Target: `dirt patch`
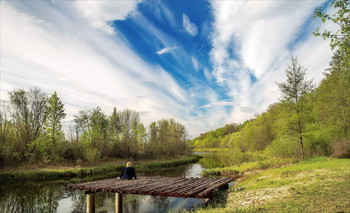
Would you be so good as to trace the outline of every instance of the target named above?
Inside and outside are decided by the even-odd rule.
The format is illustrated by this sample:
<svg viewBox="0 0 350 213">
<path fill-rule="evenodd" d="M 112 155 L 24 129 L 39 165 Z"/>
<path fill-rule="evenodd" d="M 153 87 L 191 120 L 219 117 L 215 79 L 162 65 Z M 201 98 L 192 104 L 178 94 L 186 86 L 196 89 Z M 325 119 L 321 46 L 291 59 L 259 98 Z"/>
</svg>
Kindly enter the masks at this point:
<svg viewBox="0 0 350 213">
<path fill-rule="evenodd" d="M 232 208 L 241 208 L 254 207 L 264 205 L 269 202 L 273 200 L 277 201 L 289 195 L 290 195 L 290 186 L 282 186 L 284 187 L 272 188 L 266 188 L 258 190 L 248 191 L 233 192 L 229 194 L 228 198 L 227 207 Z"/>
</svg>

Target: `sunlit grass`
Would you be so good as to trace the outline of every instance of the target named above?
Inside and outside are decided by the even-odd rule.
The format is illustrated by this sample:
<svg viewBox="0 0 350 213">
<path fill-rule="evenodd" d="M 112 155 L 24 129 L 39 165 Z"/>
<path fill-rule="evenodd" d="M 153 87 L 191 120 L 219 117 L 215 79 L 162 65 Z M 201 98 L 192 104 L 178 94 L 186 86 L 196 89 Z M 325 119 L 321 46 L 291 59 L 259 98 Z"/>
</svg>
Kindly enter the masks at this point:
<svg viewBox="0 0 350 213">
<path fill-rule="evenodd" d="M 290 159 L 272 158 L 273 159 L 256 160 L 258 161 L 250 162 L 245 162 L 239 165 L 230 167 L 218 168 L 204 170 L 202 173 L 203 176 L 220 175 L 240 175 L 244 173 L 245 172 L 255 170 L 265 169 L 273 167 L 279 167 L 281 166 L 290 164 L 295 162 L 295 160 L 294 159 Z"/>
<path fill-rule="evenodd" d="M 260 171 L 237 183 L 231 190 L 228 196 L 225 208 L 208 208 L 197 210 L 197 212 L 350 212 L 350 159 L 341 159 L 322 157 L 317 157 L 301 162 L 279 168 L 274 168 Z"/>
</svg>

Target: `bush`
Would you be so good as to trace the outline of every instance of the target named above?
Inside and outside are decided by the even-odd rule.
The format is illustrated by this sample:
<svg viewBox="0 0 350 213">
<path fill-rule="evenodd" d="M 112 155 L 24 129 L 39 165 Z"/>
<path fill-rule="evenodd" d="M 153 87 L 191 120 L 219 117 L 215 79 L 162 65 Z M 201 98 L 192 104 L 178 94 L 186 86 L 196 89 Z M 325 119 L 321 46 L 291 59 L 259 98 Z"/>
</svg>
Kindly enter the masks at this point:
<svg viewBox="0 0 350 213">
<path fill-rule="evenodd" d="M 90 162 L 96 162 L 100 160 L 101 154 L 100 150 L 93 148 L 87 148 L 85 151 L 85 159 Z"/>
<path fill-rule="evenodd" d="M 41 135 L 29 145 L 29 151 L 31 158 L 30 160 L 35 161 L 33 162 L 40 160 L 38 161 L 45 159 L 45 161 L 48 161 L 48 158 L 47 158 L 49 147 L 48 148 L 47 138 L 45 134 L 43 134 Z"/>
<path fill-rule="evenodd" d="M 345 138 L 339 138 L 332 140 L 330 146 L 331 146 L 333 151 L 332 156 L 333 157 L 345 157 L 349 158 L 350 156 L 350 140 Z"/>
<path fill-rule="evenodd" d="M 273 157 L 288 158 L 292 158 L 296 156 L 297 145 L 296 140 L 290 137 L 281 137 L 283 138 L 276 139 L 269 145 L 267 147 L 265 151 L 265 155 L 266 154 Z"/>
<path fill-rule="evenodd" d="M 318 131 L 319 132 L 312 132 L 312 134 L 309 134 L 305 142 L 305 146 L 306 152 L 310 156 L 330 156 L 332 153 L 332 148 L 330 145 L 329 141 L 330 141 L 329 137 L 326 133 Z"/>
</svg>

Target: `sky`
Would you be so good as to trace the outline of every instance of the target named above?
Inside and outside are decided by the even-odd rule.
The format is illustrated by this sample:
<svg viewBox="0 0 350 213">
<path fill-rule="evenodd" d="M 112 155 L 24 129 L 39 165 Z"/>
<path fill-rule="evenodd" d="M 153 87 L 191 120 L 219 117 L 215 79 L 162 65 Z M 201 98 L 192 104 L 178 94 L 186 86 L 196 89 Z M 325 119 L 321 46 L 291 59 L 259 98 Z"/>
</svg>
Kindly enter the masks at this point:
<svg viewBox="0 0 350 213">
<path fill-rule="evenodd" d="M 140 112 L 142 122 L 146 125 L 156 120 L 172 118 L 186 126 L 190 138 L 196 137 L 201 133 L 216 129 L 230 123 L 241 123 L 267 110 L 268 106 L 278 101 L 281 95 L 276 83 L 285 81 L 285 70 L 292 54 L 307 70 L 307 78 L 313 78 L 315 85 L 319 83 L 332 55 L 328 42 L 319 37 L 313 37 L 312 32 L 323 24 L 319 20 L 313 20 L 313 12 L 318 6 L 329 7 L 329 1 L 315 0 L 255 0 L 250 1 L 224 0 L 120 0 L 113 1 L 95 0 L 62 1 L 56 0 L 47 1 L 27 0 L 0 1 L 0 49 L 0 86 L 2 103 L 8 101 L 8 92 L 18 88 L 28 90 L 35 87 L 50 95 L 55 91 L 65 104 L 67 116 L 63 122 L 66 126 L 70 125 L 80 110 L 90 110 L 98 106 L 109 116 L 115 106 L 117 110 L 132 109 Z"/>
</svg>

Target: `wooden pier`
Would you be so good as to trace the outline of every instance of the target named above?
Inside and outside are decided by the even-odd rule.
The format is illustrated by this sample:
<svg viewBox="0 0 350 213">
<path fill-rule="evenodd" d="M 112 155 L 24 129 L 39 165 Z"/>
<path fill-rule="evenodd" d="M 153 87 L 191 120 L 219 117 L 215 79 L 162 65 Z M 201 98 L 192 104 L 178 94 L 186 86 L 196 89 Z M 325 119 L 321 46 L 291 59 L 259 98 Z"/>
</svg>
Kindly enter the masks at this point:
<svg viewBox="0 0 350 213">
<path fill-rule="evenodd" d="M 132 180 L 123 180 L 115 178 L 91 182 L 75 184 L 70 185 L 69 187 L 75 189 L 84 190 L 87 195 L 87 212 L 95 212 L 95 205 L 94 201 L 95 197 L 94 193 L 102 191 L 107 192 L 112 192 L 116 193 L 116 212 L 121 213 L 122 211 L 122 194 L 134 194 L 160 196 L 176 197 L 189 198 L 210 198 L 213 191 L 224 186 L 233 181 L 233 178 L 182 178 L 178 177 L 174 178 L 168 177 L 139 177 L 138 179 Z"/>
</svg>

